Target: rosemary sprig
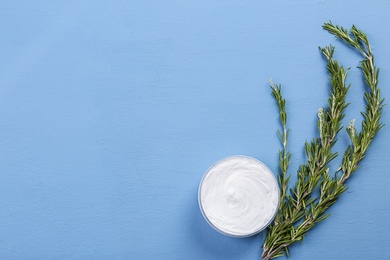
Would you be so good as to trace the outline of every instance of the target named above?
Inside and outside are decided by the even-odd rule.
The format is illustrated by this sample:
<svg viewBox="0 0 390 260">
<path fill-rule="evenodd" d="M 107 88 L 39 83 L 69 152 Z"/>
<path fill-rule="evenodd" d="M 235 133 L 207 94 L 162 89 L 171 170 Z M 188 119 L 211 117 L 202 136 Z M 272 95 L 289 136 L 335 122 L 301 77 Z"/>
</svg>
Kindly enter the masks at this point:
<svg viewBox="0 0 390 260">
<path fill-rule="evenodd" d="M 321 138 L 314 139 L 312 143 L 305 146 L 309 162 L 298 169 L 298 179 L 295 189 L 291 190 L 292 195 L 288 196 L 284 208 L 280 207 L 278 214 L 283 222 L 276 222 L 271 226 L 263 246 L 263 259 L 272 259 L 289 253 L 288 246 L 302 239 L 315 224 L 327 218 L 326 210 L 335 203 L 340 195 L 347 190 L 345 183 L 359 167 L 359 164 L 363 159 L 374 137 L 383 126 L 380 121 L 384 104 L 384 100 L 380 95 L 378 84 L 379 69 L 374 65 L 374 59 L 369 42 L 366 35 L 354 26 L 350 31 L 339 26 L 335 26 L 330 22 L 324 24 L 323 28 L 363 54 L 365 58 L 361 63 L 361 67 L 368 89 L 364 95 L 366 103 L 365 113 L 363 111 L 362 131 L 358 133 L 352 120 L 347 130 L 351 143 L 346 150 L 340 168 L 342 175 L 330 177 L 327 164 L 338 155 L 330 151 L 336 140 L 336 135 L 341 129 L 341 120 L 344 116 L 344 111 L 347 105 L 345 98 L 349 87 L 345 86 L 346 71 L 333 60 L 334 46 L 326 47 L 321 50 L 328 61 L 328 70 L 331 77 L 331 96 L 328 100 L 329 109 L 325 111 L 320 109 L 318 126 Z M 320 194 L 318 198 L 312 197 L 312 192 L 320 185 Z"/>
<path fill-rule="evenodd" d="M 300 166 L 298 172 L 298 179 L 295 188 L 290 190 L 291 194 L 288 198 L 287 206 L 279 209 L 277 215 L 282 215 L 283 223 L 281 224 L 276 223 L 270 227 L 268 235 L 263 246 L 263 259 L 271 259 L 283 255 L 283 253 L 289 254 L 288 249 L 289 245 L 302 239 L 301 233 L 295 231 L 295 224 L 303 219 L 307 213 L 308 206 L 315 202 L 316 198 L 312 196 L 312 192 L 317 188 L 323 177 L 327 175 L 329 171 L 328 165 L 333 159 L 337 157 L 337 153 L 331 151 L 331 149 L 337 141 L 337 135 L 341 129 L 341 120 L 345 117 L 344 112 L 348 104 L 345 101 L 349 86 L 345 86 L 347 71 L 333 59 L 334 47 L 330 46 L 320 50 L 328 61 L 328 70 L 331 76 L 331 89 L 327 108 L 321 108 L 318 113 L 318 128 L 320 137 L 315 139 L 310 143 L 306 142 L 305 147 L 306 154 L 308 158 L 307 164 Z"/>
<path fill-rule="evenodd" d="M 360 67 L 363 73 L 368 90 L 364 94 L 366 105 L 365 112 L 362 112 L 363 117 L 362 126 L 362 131 L 358 133 L 354 124 L 355 120 L 351 121 L 346 131 L 350 137 L 351 143 L 346 150 L 339 170 L 343 172 L 339 178 L 336 174 L 334 178 L 327 177 L 326 181 L 323 182 L 321 188 L 320 199 L 313 205 L 309 215 L 307 215 L 305 221 L 310 222 L 318 222 L 328 217 L 325 213 L 328 208 L 335 203 L 340 195 L 347 190 L 345 183 L 359 167 L 359 164 L 363 159 L 372 141 L 378 132 L 384 125 L 380 121 L 384 105 L 384 100 L 381 96 L 378 86 L 378 80 L 379 70 L 374 63 L 374 59 L 369 42 L 366 35 L 354 26 L 352 27 L 351 32 L 354 38 L 352 38 L 346 29 L 336 26 L 329 22 L 324 25 L 324 28 L 337 37 L 341 38 L 345 42 L 359 51 L 365 58 L 361 63 Z"/>
<path fill-rule="evenodd" d="M 355 26 L 352 26 L 350 32 L 342 27 L 336 26 L 330 22 L 324 24 L 323 28 L 332 34 L 341 39 L 350 46 L 358 50 L 363 55 L 365 59 L 361 61 L 360 69 L 361 69 L 365 79 L 365 82 L 368 88 L 364 95 L 365 101 L 366 103 L 365 112 L 362 112 L 363 117 L 362 126 L 362 131 L 357 133 L 353 119 L 347 129 L 347 132 L 351 140 L 351 144 L 344 153 L 341 169 L 343 173 L 341 177 L 338 181 L 343 185 L 359 167 L 359 164 L 363 159 L 372 141 L 378 132 L 384 125 L 380 121 L 384 105 L 384 100 L 381 96 L 378 86 L 379 68 L 375 67 L 374 58 L 369 41 L 365 33 L 364 33 Z M 350 33 L 354 36 L 352 38 Z"/>
<path fill-rule="evenodd" d="M 285 107 L 286 102 L 281 93 L 281 85 L 275 85 L 271 80 L 271 86 L 272 94 L 276 101 L 279 109 L 279 117 L 282 128 L 281 132 L 278 128 L 278 135 L 282 145 L 282 150 L 279 150 L 279 161 L 280 173 L 278 177 L 280 185 L 280 201 L 279 208 L 274 220 L 274 226 L 278 225 L 284 221 L 284 217 L 282 213 L 285 208 L 287 204 L 286 195 L 287 195 L 288 187 L 289 180 L 291 176 L 287 176 L 287 173 L 290 162 L 291 154 L 287 148 L 288 141 L 289 129 L 287 129 L 287 115 Z"/>
</svg>

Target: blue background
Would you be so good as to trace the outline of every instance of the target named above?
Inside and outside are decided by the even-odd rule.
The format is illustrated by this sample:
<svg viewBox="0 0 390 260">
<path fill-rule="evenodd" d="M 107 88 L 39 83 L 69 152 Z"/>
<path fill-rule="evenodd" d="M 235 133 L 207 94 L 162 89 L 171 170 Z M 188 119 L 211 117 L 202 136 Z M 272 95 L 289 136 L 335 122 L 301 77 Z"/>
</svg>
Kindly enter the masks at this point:
<svg viewBox="0 0 390 260">
<path fill-rule="evenodd" d="M 352 67 L 348 80 L 352 85 L 348 98 L 349 106 L 344 126 L 355 117 L 360 126 L 363 88 L 361 74 L 356 67 L 361 57 L 322 29 L 322 24 L 329 20 L 347 27 L 354 23 L 368 34 L 381 71 L 380 82 L 383 95 L 390 100 L 389 1 L 339 1 L 333 0 L 297 1 L 231 1 L 160 1 L 29 1 L 0 1 L 0 259 L 259 259 L 264 233 L 245 239 L 227 238 L 213 230 L 202 217 L 197 204 L 197 188 L 203 174 L 212 163 L 228 155 L 241 154 L 252 156 L 266 163 L 274 172 L 278 171 L 277 151 L 279 147 L 276 131 L 278 127 L 277 109 L 268 87 L 269 78 L 284 85 L 291 131 L 292 173 L 294 177 L 298 165 L 304 162 L 303 143 L 317 135 L 315 126 L 317 109 L 326 104 L 328 85 L 325 63 L 317 48 L 331 43 L 337 46 L 335 57 L 347 67 Z M 378 135 L 360 169 L 348 183 L 349 190 L 331 210 L 332 217 L 315 227 L 305 240 L 291 248 L 292 259 L 390 259 L 389 141 L 389 115 L 387 106 L 382 119 L 387 125 Z M 342 151 L 349 140 L 343 130 L 336 148 Z"/>
</svg>

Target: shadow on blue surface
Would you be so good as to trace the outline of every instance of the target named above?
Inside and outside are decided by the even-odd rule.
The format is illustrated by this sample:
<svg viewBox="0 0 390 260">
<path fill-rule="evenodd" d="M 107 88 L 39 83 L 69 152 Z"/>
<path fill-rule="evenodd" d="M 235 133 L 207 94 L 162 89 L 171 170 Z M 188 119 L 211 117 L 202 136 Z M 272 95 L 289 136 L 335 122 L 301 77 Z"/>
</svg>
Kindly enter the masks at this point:
<svg viewBox="0 0 390 260">
<path fill-rule="evenodd" d="M 189 233 L 193 237 L 194 245 L 198 246 L 200 251 L 210 259 L 242 259 L 246 257 L 244 255 L 253 254 L 253 247 L 259 247 L 258 254 L 259 257 L 261 254 L 261 245 L 260 241 L 264 240 L 265 233 L 263 232 L 255 236 L 246 238 L 236 238 L 223 235 L 212 228 L 206 221 L 202 215 L 196 200 L 194 198 L 194 203 L 192 203 L 190 208 L 191 222 L 189 226 L 191 230 Z M 193 196 L 197 199 L 197 194 Z"/>
</svg>

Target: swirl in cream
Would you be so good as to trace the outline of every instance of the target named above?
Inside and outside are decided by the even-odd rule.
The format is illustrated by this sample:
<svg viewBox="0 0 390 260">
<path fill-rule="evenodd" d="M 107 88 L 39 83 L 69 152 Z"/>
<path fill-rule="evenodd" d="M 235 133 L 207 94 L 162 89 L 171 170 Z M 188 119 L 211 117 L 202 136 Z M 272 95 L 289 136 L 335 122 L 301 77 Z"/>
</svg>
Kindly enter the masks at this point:
<svg viewBox="0 0 390 260">
<path fill-rule="evenodd" d="M 224 159 L 213 165 L 206 173 L 203 178 L 199 188 L 199 203 L 203 214 L 206 220 L 218 231 L 224 234 L 239 237 L 245 237 L 253 235 L 259 232 L 269 225 L 275 214 L 279 203 L 279 187 L 275 177 L 269 169 L 261 162 L 253 158 L 245 156 L 233 156 Z"/>
</svg>

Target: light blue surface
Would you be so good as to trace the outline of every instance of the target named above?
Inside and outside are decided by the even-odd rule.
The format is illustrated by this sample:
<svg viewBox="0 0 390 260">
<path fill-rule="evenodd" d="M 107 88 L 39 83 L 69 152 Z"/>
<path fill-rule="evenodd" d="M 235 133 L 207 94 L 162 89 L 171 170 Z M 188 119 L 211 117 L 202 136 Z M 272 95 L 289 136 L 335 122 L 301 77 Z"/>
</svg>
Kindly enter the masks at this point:
<svg viewBox="0 0 390 260">
<path fill-rule="evenodd" d="M 316 47 L 331 43 L 337 45 L 336 56 L 346 67 L 352 67 L 349 79 L 352 85 L 348 98 L 351 103 L 345 122 L 353 118 L 361 119 L 359 112 L 363 107 L 361 74 L 356 66 L 360 57 L 320 28 L 328 20 L 349 27 L 354 23 L 369 34 L 381 73 L 382 95 L 390 100 L 390 70 L 389 1 L 339 1 L 333 0 L 287 1 L 162 1 L 31 1 L 0 1 L 0 259 L 259 259 L 264 234 L 244 239 L 227 238 L 213 230 L 202 217 L 197 204 L 197 188 L 204 172 L 213 162 L 230 155 L 243 154 L 260 159 L 276 172 L 279 143 L 275 132 L 278 126 L 277 110 L 268 87 L 269 78 L 284 84 L 291 131 L 292 168 L 294 177 L 297 166 L 304 161 L 302 144 L 316 135 L 315 124 L 317 108 L 326 104 L 328 85 L 325 63 Z M 387 125 L 374 141 L 362 167 L 348 183 L 349 190 L 331 210 L 333 215 L 310 233 L 303 244 L 297 244 L 291 248 L 292 259 L 390 259 L 389 192 L 389 106 L 382 118 Z M 343 131 L 338 148 L 342 148 L 349 141 Z"/>
</svg>

